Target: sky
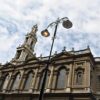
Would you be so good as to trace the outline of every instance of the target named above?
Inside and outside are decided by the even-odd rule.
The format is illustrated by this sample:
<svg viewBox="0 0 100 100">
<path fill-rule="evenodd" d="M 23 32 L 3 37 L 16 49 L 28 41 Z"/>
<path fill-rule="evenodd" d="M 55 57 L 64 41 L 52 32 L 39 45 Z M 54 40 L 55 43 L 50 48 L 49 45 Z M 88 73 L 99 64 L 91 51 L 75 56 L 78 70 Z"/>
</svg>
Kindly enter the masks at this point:
<svg viewBox="0 0 100 100">
<path fill-rule="evenodd" d="M 14 58 L 16 52 L 16 48 L 21 44 L 24 42 L 25 36 L 28 32 L 30 32 L 33 25 L 37 24 L 38 26 L 37 38 L 38 40 L 35 46 L 33 54 L 34 53 L 36 53 L 36 56 L 41 56 L 39 55 L 45 56 L 49 55 L 50 47 L 52 40 L 52 36 L 54 31 L 54 27 L 50 28 L 49 27 L 50 33 L 50 37 L 46 38 L 42 37 L 41 35 L 41 31 L 45 29 L 50 23 L 56 21 L 58 17 L 59 18 L 67 17 L 72 21 L 73 25 L 73 27 L 69 29 L 65 29 L 62 25 L 61 22 L 58 27 L 57 34 L 53 50 L 53 54 L 56 50 L 58 53 L 62 51 L 64 46 L 66 47 L 66 51 L 70 51 L 73 47 L 75 50 L 79 50 L 87 48 L 87 46 L 89 46 L 94 57 L 100 57 L 100 44 L 99 46 L 100 40 L 100 0 L 0 0 L 0 63 L 4 64 L 5 63 L 11 61 L 12 58 Z"/>
</svg>

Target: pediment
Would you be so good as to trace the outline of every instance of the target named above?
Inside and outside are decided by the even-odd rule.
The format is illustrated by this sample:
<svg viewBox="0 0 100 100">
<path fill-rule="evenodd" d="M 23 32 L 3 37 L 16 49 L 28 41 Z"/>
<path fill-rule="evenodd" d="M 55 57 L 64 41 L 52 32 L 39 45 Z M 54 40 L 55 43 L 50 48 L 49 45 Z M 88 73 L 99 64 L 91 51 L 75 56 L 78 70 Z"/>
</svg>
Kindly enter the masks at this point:
<svg viewBox="0 0 100 100">
<path fill-rule="evenodd" d="M 53 58 L 52 56 L 53 61 L 55 59 L 60 59 L 70 57 L 74 55 L 68 52 L 62 52 L 58 54 L 56 54 Z"/>
<path fill-rule="evenodd" d="M 2 66 L 5 67 L 9 67 L 13 66 L 13 64 L 9 62 L 6 63 Z"/>
</svg>

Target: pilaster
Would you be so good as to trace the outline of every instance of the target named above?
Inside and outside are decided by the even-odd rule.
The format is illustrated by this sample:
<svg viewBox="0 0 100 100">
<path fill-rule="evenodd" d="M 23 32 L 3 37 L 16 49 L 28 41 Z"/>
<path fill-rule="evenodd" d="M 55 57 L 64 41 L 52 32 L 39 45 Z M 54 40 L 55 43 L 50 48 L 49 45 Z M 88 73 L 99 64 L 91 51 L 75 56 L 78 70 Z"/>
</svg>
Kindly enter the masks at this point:
<svg viewBox="0 0 100 100">
<path fill-rule="evenodd" d="M 22 70 L 20 71 L 21 75 L 19 82 L 20 82 L 19 85 L 19 86 L 18 90 L 21 90 L 22 89 L 22 85 L 24 73 L 24 70 Z"/>
<path fill-rule="evenodd" d="M 32 80 L 33 80 L 32 83 L 31 87 L 29 91 L 32 92 L 35 88 L 36 81 L 38 72 L 38 69 L 35 69 L 35 74 Z"/>
<path fill-rule="evenodd" d="M 51 87 L 53 79 L 54 66 L 52 66 L 51 69 L 50 75 L 47 87 L 46 92 L 50 92 Z"/>
<path fill-rule="evenodd" d="M 6 86 L 3 90 L 3 92 L 6 92 L 8 89 L 8 87 L 10 83 L 12 72 L 9 72 L 9 77 L 6 81 Z"/>
<path fill-rule="evenodd" d="M 72 65 L 69 65 L 69 69 L 66 76 L 66 83 L 67 81 L 66 86 L 66 92 L 70 92 L 72 82 L 71 78 L 72 80 Z"/>
</svg>

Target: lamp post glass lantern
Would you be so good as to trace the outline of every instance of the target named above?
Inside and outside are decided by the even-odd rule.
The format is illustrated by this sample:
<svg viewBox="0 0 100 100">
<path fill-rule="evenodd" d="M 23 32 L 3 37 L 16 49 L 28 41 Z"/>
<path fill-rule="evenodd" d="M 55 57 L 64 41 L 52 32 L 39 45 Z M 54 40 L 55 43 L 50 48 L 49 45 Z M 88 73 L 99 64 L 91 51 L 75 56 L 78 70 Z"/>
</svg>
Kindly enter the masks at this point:
<svg viewBox="0 0 100 100">
<path fill-rule="evenodd" d="M 45 30 L 44 30 L 41 32 L 42 36 L 47 37 L 50 35 L 50 34 L 46 28 Z"/>
<path fill-rule="evenodd" d="M 62 23 L 64 28 L 67 28 L 68 29 L 72 27 L 72 22 L 69 20 L 64 20 L 66 21 L 62 21 L 64 22 Z"/>
<path fill-rule="evenodd" d="M 41 33 L 42 36 L 46 37 L 50 36 L 50 34 L 48 30 L 49 27 L 54 26 L 55 28 L 52 41 L 50 52 L 49 56 L 46 67 L 45 66 L 45 71 L 44 71 L 42 84 L 40 88 L 40 91 L 39 100 L 43 100 L 44 92 L 45 88 L 46 80 L 48 73 L 48 68 L 50 63 L 51 57 L 52 52 L 55 38 L 58 26 L 58 24 L 62 23 L 63 27 L 68 29 L 72 27 L 72 22 L 66 17 L 60 19 L 59 18 L 54 22 L 50 23 L 45 30 L 44 29 Z"/>
</svg>

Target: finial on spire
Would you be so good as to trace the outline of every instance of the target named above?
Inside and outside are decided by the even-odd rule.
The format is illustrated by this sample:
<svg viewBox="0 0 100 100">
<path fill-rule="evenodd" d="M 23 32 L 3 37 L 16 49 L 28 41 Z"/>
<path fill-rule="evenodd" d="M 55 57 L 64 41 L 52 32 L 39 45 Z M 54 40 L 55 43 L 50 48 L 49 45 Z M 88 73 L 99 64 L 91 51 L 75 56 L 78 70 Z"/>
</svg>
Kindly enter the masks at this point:
<svg viewBox="0 0 100 100">
<path fill-rule="evenodd" d="M 33 26 L 31 32 L 32 33 L 37 33 L 35 32 L 39 29 L 38 28 L 37 24 Z"/>
<path fill-rule="evenodd" d="M 62 51 L 66 51 L 66 47 L 64 46 Z"/>
</svg>

